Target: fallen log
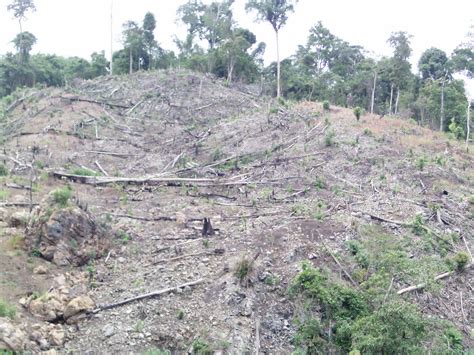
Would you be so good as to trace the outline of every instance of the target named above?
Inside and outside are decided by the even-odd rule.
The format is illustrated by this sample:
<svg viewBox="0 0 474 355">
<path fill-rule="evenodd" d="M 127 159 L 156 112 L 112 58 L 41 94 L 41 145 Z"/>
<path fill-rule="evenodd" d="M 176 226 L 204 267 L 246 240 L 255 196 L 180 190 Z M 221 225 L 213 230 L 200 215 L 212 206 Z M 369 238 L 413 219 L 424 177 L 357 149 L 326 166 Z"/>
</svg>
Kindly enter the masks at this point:
<svg viewBox="0 0 474 355">
<path fill-rule="evenodd" d="M 206 279 L 198 279 L 198 280 L 183 284 L 179 285 L 175 287 L 166 288 L 161 290 L 155 291 L 145 294 L 144 294 L 118 302 L 106 305 L 99 306 L 99 307 L 91 311 L 90 313 L 95 314 L 101 311 L 113 308 L 124 305 L 129 303 L 147 298 L 155 297 L 164 294 L 169 293 L 175 290 L 186 287 L 190 286 L 194 286 L 204 282 Z"/>
<path fill-rule="evenodd" d="M 399 295 L 403 295 L 402 294 L 418 290 L 425 288 L 428 285 L 425 283 L 421 283 L 417 285 L 413 285 L 400 290 L 396 293 Z M 434 277 L 434 281 L 436 281 L 444 279 L 457 273 L 455 272 L 457 271 L 451 271 L 436 276 Z M 465 271 L 473 266 L 473 262 L 465 266 Z"/>
<path fill-rule="evenodd" d="M 58 96 L 58 98 L 71 101 L 85 102 L 92 103 L 104 106 L 114 107 L 128 109 L 130 108 L 130 105 L 125 105 L 110 103 L 111 102 L 99 101 L 90 99 L 82 98 L 75 96 L 71 96 L 67 97 L 65 96 Z"/>
<path fill-rule="evenodd" d="M 231 186 L 254 185 L 277 185 L 282 183 L 280 181 L 292 179 L 298 179 L 298 177 L 287 177 L 279 180 L 267 181 L 233 181 L 203 178 L 190 178 L 168 177 L 144 177 L 140 178 L 118 177 L 90 176 L 78 175 L 55 171 L 51 172 L 52 177 L 60 179 L 64 178 L 75 182 L 92 185 L 125 184 L 144 185 L 142 184 L 153 185 L 182 186 Z"/>
</svg>

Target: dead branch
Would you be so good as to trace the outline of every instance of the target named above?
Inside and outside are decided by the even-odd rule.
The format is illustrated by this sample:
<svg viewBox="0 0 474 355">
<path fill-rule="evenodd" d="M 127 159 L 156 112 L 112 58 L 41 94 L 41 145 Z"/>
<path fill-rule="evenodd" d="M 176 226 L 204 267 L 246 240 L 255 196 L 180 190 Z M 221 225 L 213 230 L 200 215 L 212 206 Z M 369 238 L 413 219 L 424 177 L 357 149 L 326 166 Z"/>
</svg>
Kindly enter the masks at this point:
<svg viewBox="0 0 474 355">
<path fill-rule="evenodd" d="M 100 306 L 89 313 L 95 314 L 101 311 L 113 308 L 127 304 L 136 301 L 144 299 L 158 296 L 175 291 L 175 290 L 180 289 L 186 287 L 194 286 L 204 282 L 206 279 L 198 279 L 198 280 L 179 285 L 175 287 L 166 288 L 164 289 L 145 294 L 144 294 L 115 303 Z"/>
<path fill-rule="evenodd" d="M 420 284 L 407 287 L 407 288 L 402 289 L 397 292 L 398 295 L 402 295 L 402 294 L 422 289 L 426 287 L 428 285 L 425 283 L 420 283 Z M 444 279 L 453 275 L 456 274 L 456 271 L 451 271 L 436 276 L 435 278 L 434 276 L 434 281 L 436 281 Z M 472 267 L 473 263 L 470 263 L 465 266 L 466 270 Z"/>
<path fill-rule="evenodd" d="M 40 204 L 34 204 L 36 203 L 31 204 L 28 202 L 2 202 L 4 203 L 0 203 L 0 207 L 24 207 L 37 206 Z"/>
<path fill-rule="evenodd" d="M 170 246 L 162 247 L 154 251 L 154 253 L 157 253 L 171 249 L 173 249 L 185 245 L 196 242 L 197 241 L 203 240 L 205 238 L 198 238 L 190 240 L 189 240 L 185 242 L 178 243 Z"/>
<path fill-rule="evenodd" d="M 135 156 L 137 155 L 124 153 L 119 153 L 103 151 L 85 151 L 85 153 L 90 153 L 94 154 L 107 155 L 113 156 L 121 158 L 126 158 Z"/>
<path fill-rule="evenodd" d="M 355 210 L 358 212 L 365 214 L 371 217 L 371 218 L 380 222 L 384 222 L 386 223 L 398 225 L 406 227 L 411 225 L 411 223 L 404 222 L 391 220 L 372 214 L 368 212 L 359 210 L 359 211 Z"/>
<path fill-rule="evenodd" d="M 223 249 L 219 248 L 209 252 L 208 251 L 196 253 L 188 254 L 186 254 L 171 258 L 167 259 L 162 259 L 154 262 L 149 265 L 156 265 L 162 263 L 170 262 L 178 260 L 185 258 L 198 256 L 207 255 L 222 255 L 225 253 L 225 249 Z"/>
<path fill-rule="evenodd" d="M 95 164 L 104 175 L 108 177 L 109 175 L 106 170 L 102 167 L 98 161 L 96 159 Z"/>
<path fill-rule="evenodd" d="M 58 98 L 71 101 L 72 102 L 76 102 L 74 101 L 81 102 L 85 102 L 92 103 L 104 106 L 114 107 L 127 109 L 130 108 L 130 105 L 124 105 L 111 103 L 104 101 L 99 101 L 90 99 L 82 98 L 75 96 L 65 97 L 67 96 L 57 96 L 57 98 Z"/>
</svg>

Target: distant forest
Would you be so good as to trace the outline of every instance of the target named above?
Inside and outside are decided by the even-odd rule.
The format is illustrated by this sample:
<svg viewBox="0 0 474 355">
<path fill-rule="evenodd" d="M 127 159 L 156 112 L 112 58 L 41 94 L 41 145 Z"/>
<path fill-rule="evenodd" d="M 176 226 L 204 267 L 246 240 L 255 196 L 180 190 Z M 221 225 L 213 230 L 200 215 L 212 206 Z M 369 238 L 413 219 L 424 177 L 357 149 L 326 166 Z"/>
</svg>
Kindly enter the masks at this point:
<svg viewBox="0 0 474 355">
<path fill-rule="evenodd" d="M 185 38 L 175 38 L 177 52 L 160 47 L 154 35 L 156 20 L 151 12 L 146 13 L 142 23 L 130 21 L 123 24 L 122 40 L 123 48 L 113 53 L 112 64 L 107 59 L 104 52 L 92 53 L 90 60 L 77 57 L 66 58 L 52 54 L 30 54 L 37 40 L 34 34 L 22 30 L 22 23 L 37 10 L 33 0 L 13 0 L 7 8 L 19 23 L 19 33 L 11 40 L 17 52 L 0 55 L 0 96 L 5 107 L 9 98 L 18 88 L 38 86 L 67 86 L 74 78 L 89 79 L 108 74 L 121 75 L 140 71 L 175 68 L 184 68 L 200 72 L 211 73 L 226 80 L 228 84 L 237 83 L 254 84 L 261 94 L 276 96 L 291 100 L 327 101 L 335 105 L 361 108 L 368 112 L 384 115 L 397 115 L 416 120 L 419 124 L 436 130 L 449 131 L 459 139 L 466 139 L 468 117 L 472 102 L 468 102 L 463 81 L 453 78 L 457 72 L 474 78 L 474 31 L 466 28 L 466 38 L 459 38 L 459 45 L 450 55 L 437 48 L 426 48 L 418 63 L 418 68 L 412 68 L 409 60 L 412 53 L 410 34 L 402 31 L 392 33 L 387 41 L 393 49 L 393 55 L 376 60 L 367 55 L 363 47 L 351 44 L 336 36 L 319 21 L 309 31 L 305 45 L 300 45 L 292 56 L 281 60 L 276 52 L 276 61 L 265 67 L 262 59 L 267 45 L 259 41 L 249 29 L 239 27 L 233 16 L 232 6 L 235 0 L 228 0 L 206 4 L 199 0 L 191 0 L 178 8 L 177 17 L 188 30 Z M 298 1 L 248 0 L 245 9 L 259 21 L 266 22 L 275 33 L 276 41 Z"/>
</svg>

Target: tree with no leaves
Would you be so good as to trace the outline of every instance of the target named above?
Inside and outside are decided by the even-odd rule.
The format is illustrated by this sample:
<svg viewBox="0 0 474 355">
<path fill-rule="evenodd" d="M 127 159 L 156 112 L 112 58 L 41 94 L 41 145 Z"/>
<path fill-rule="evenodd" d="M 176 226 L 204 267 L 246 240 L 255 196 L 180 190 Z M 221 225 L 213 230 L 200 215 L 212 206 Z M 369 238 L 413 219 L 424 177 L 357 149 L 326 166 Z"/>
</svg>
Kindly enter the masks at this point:
<svg viewBox="0 0 474 355">
<path fill-rule="evenodd" d="M 279 31 L 286 23 L 289 13 L 294 11 L 294 7 L 293 3 L 297 3 L 297 0 L 249 0 L 245 7 L 247 11 L 257 10 L 257 20 L 261 22 L 266 21 L 270 23 L 275 31 L 277 50 L 277 97 L 280 97 L 280 92 L 281 88 L 280 81 L 281 76 L 280 71 L 279 44 Z"/>
</svg>

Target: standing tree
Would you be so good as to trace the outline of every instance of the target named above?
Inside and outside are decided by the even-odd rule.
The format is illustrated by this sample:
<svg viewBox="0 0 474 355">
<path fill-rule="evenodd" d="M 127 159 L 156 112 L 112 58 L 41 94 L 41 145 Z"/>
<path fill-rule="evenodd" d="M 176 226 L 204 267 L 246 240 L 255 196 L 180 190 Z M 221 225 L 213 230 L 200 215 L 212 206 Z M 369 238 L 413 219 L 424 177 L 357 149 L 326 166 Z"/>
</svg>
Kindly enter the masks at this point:
<svg viewBox="0 0 474 355">
<path fill-rule="evenodd" d="M 150 70 L 153 66 L 152 59 L 152 54 L 154 50 L 157 46 L 157 43 L 154 36 L 154 31 L 156 27 L 156 21 L 154 15 L 150 12 L 146 12 L 143 23 L 143 40 L 148 56 L 148 63 L 146 63 L 146 68 Z"/>
<path fill-rule="evenodd" d="M 298 1 L 284 0 L 249 0 L 245 6 L 247 11 L 251 11 L 253 10 L 257 11 L 257 21 L 266 21 L 270 23 L 275 31 L 277 51 L 277 97 L 280 97 L 281 84 L 280 81 L 281 76 L 280 69 L 279 44 L 279 31 L 286 23 L 289 13 L 294 11 L 293 1 L 295 3 Z"/>
<path fill-rule="evenodd" d="M 123 34 L 123 41 L 125 49 L 128 51 L 129 57 L 129 74 L 132 74 L 134 66 L 134 56 L 137 63 L 138 69 L 140 69 L 140 63 L 141 55 L 143 51 L 143 30 L 139 27 L 137 23 L 133 21 L 128 21 L 122 26 L 124 27 Z"/>
<path fill-rule="evenodd" d="M 36 11 L 36 8 L 34 4 L 33 0 L 13 0 L 13 2 L 7 6 L 7 11 L 12 11 L 13 15 L 19 22 L 20 32 L 19 43 L 18 47 L 22 48 L 23 46 L 21 42 L 23 39 L 23 35 L 22 22 L 26 17 L 26 13 L 29 11 Z M 20 51 L 20 63 L 23 59 Z"/>
<path fill-rule="evenodd" d="M 394 113 L 397 115 L 400 92 L 400 86 L 404 85 L 410 75 L 410 70 L 411 66 L 408 60 L 411 54 L 412 50 L 410 46 L 410 40 L 412 36 L 402 31 L 392 33 L 387 41 L 394 50 L 393 63 L 394 68 L 391 88 L 390 109 L 392 106 L 394 85 L 395 87 L 396 85 L 397 93 L 395 104 Z"/>
<path fill-rule="evenodd" d="M 432 80 L 433 82 L 440 83 L 441 88 L 440 99 L 440 131 L 444 131 L 445 119 L 445 90 L 446 82 L 451 79 L 451 63 L 448 59 L 446 53 L 439 49 L 435 48 L 430 48 L 423 53 L 419 61 L 418 65 L 424 81 L 428 80 Z"/>
<path fill-rule="evenodd" d="M 21 63 L 27 63 L 29 60 L 30 52 L 33 46 L 37 40 L 35 36 L 31 33 L 27 31 L 18 34 L 13 40 L 14 45 L 17 50 Z"/>
</svg>

